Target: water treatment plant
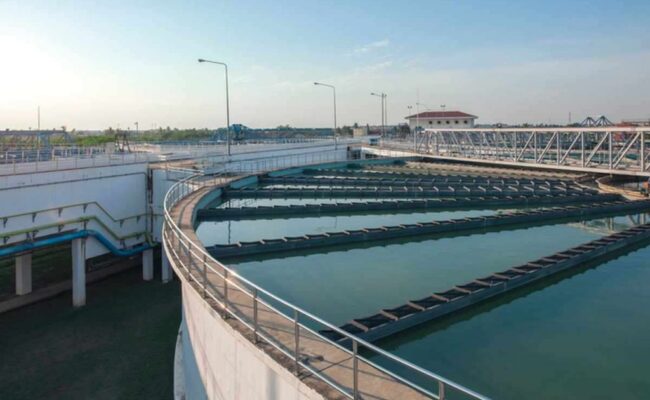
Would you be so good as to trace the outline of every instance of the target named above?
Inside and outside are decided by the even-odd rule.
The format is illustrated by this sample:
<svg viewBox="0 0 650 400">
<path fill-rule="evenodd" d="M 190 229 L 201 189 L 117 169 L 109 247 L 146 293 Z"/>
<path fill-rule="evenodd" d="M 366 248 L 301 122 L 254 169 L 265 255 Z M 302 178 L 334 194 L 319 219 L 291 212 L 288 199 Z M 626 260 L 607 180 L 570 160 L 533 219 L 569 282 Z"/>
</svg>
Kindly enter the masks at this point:
<svg viewBox="0 0 650 400">
<path fill-rule="evenodd" d="M 445 1 L 273 1 L 64 1 L 0 0 L 0 237 L 0 400 L 173 400 L 650 400 L 650 114 L 649 0 Z"/>
<path fill-rule="evenodd" d="M 429 130 L 419 138 L 387 139 L 372 144 L 365 138 L 238 144 L 228 156 L 223 144 L 138 146 L 129 153 L 103 153 L 98 150 L 24 158 L 23 162 L 3 165 L 3 258 L 14 262 L 15 293 L 4 297 L 0 307 L 7 311 L 72 290 L 72 305 L 83 308 L 89 302 L 86 285 L 141 264 L 143 281 L 179 282 L 182 293 L 182 318 L 173 352 L 173 391 L 178 399 L 336 398 L 375 399 L 477 399 L 642 397 L 650 388 L 643 372 L 648 353 L 645 343 L 644 315 L 650 300 L 644 286 L 650 240 L 650 203 L 633 183 L 650 175 L 647 168 L 649 129 L 589 128 L 560 131 L 473 130 L 446 130 L 434 146 L 422 147 Z M 44 268 L 40 259 L 62 253 L 70 275 Z M 479 155 L 468 155 L 459 139 L 483 141 Z M 501 143 L 511 133 L 510 147 Z M 529 143 L 517 150 L 513 143 Z"/>
</svg>

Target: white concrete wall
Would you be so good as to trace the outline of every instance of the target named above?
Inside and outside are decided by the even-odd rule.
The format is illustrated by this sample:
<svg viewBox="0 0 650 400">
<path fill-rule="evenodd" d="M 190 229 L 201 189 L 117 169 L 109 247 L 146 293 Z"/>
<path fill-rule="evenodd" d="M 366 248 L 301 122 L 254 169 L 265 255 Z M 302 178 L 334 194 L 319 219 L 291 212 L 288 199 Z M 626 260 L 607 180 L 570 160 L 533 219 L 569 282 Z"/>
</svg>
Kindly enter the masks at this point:
<svg viewBox="0 0 650 400">
<path fill-rule="evenodd" d="M 153 175 L 153 191 L 152 195 L 153 227 L 152 238 L 154 241 L 161 242 L 162 226 L 164 220 L 163 215 L 163 203 L 165 195 L 171 186 L 179 179 L 181 179 L 181 175 L 170 173 L 163 169 L 153 169 L 152 173 Z"/>
<path fill-rule="evenodd" d="M 306 385 L 289 371 L 276 362 L 263 351 L 255 346 L 229 325 L 206 303 L 192 287 L 183 280 L 182 286 L 183 298 L 183 329 L 183 351 L 186 398 L 190 400 L 204 399 L 221 400 L 263 399 L 268 400 L 309 400 L 324 399 L 321 395 Z"/>
<path fill-rule="evenodd" d="M 28 173 L 0 176 L 0 237 L 11 232 L 30 230 L 30 236 L 36 227 L 41 227 L 37 233 L 37 237 L 60 232 L 56 224 L 84 217 L 96 216 L 112 231 L 119 236 L 124 236 L 137 232 L 143 232 L 149 229 L 145 215 L 149 212 L 147 202 L 147 175 L 149 168 L 148 163 L 140 163 Z M 230 165 L 248 171 L 257 167 L 267 167 L 278 168 L 319 161 L 319 155 L 324 163 L 331 160 L 334 153 L 336 159 L 342 160 L 346 158 L 347 145 L 344 141 L 338 145 L 338 150 L 334 152 L 334 142 L 299 143 L 293 144 L 262 144 L 239 146 L 230 159 Z M 162 206 L 165 193 L 181 176 L 153 167 L 152 171 L 153 177 L 152 207 L 153 213 L 152 238 L 159 242 L 162 225 Z M 107 252 L 105 248 L 93 239 L 87 241 L 86 257 L 90 258 Z M 112 239 L 100 223 L 92 221 L 85 227 L 105 233 L 107 238 Z M 7 245 L 28 239 L 25 233 L 8 238 Z M 132 246 L 143 242 L 145 237 L 126 239 L 125 245 Z M 226 156 L 220 155 L 207 161 L 219 163 L 227 161 Z M 63 230 L 84 229 L 81 224 L 62 226 Z M 269 163 L 258 160 L 270 157 L 289 157 Z M 112 221 L 102 208 L 116 220 L 142 215 L 140 219 L 132 218 L 121 221 Z M 112 240 L 117 247 L 121 247 L 121 242 Z M 95 202 L 84 207 L 79 204 Z M 53 225 L 45 230 L 44 225 Z M 18 217 L 11 216 L 27 213 Z M 68 207 L 77 204 L 81 206 Z"/>
<path fill-rule="evenodd" d="M 94 215 L 100 218 L 112 231 L 121 236 L 146 230 L 146 218 L 124 220 L 122 223 L 111 221 L 99 206 L 103 207 L 113 218 L 118 220 L 123 218 L 146 214 L 146 182 L 147 164 L 124 165 L 26 174 L 0 177 L 0 236 L 7 233 L 61 222 Z M 103 246 L 91 239 L 88 243 L 86 251 L 87 258 L 106 253 Z M 89 222 L 87 228 L 106 233 L 99 223 Z M 58 227 L 38 231 L 38 236 L 57 233 Z M 84 211 L 83 206 L 55 209 L 87 202 L 97 202 L 87 206 Z M 63 230 L 80 229 L 84 227 L 80 224 L 75 226 L 64 226 Z M 127 246 L 144 241 L 136 238 L 126 241 Z M 24 236 L 11 237 L 9 243 L 25 240 Z M 31 214 L 13 218 L 5 218 L 17 214 L 39 212 L 35 216 Z M 40 211 L 53 208 L 54 210 L 41 212 Z M 121 243 L 115 242 L 118 247 Z"/>
</svg>

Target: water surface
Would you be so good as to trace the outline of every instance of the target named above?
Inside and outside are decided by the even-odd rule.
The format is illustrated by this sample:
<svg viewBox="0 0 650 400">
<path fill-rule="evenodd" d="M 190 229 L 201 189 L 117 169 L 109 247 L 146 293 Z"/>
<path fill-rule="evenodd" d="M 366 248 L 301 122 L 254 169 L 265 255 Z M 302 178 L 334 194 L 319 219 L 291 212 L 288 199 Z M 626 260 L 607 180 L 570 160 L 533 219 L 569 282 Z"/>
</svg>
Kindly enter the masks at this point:
<svg viewBox="0 0 650 400">
<path fill-rule="evenodd" d="M 416 299 L 486 275 L 572 247 L 602 236 L 598 233 L 566 225 L 554 225 L 458 237 L 394 243 L 363 248 L 342 249 L 330 248 L 327 252 L 295 254 L 281 258 L 270 258 L 255 257 L 229 262 L 238 272 L 275 294 L 335 324 L 341 324 L 350 319 L 370 315 L 382 308 L 400 305 L 411 299 Z"/>
<path fill-rule="evenodd" d="M 242 241 L 254 241 L 262 239 L 273 239 L 277 238 L 338 231 L 422 222 L 437 221 L 470 217 L 492 215 L 498 211 L 492 210 L 468 210 L 466 211 L 441 211 L 398 213 L 391 214 L 385 213 L 378 213 L 363 215 L 331 215 L 299 217 L 301 218 L 239 220 L 227 221 L 201 221 L 196 230 L 198 236 L 205 245 L 236 243 Z"/>
<path fill-rule="evenodd" d="M 417 328 L 380 342 L 380 346 L 410 361 L 496 399 L 650 399 L 650 379 L 647 374 L 650 367 L 650 310 L 650 246 L 628 255 L 545 284 L 498 302 Z"/>
</svg>

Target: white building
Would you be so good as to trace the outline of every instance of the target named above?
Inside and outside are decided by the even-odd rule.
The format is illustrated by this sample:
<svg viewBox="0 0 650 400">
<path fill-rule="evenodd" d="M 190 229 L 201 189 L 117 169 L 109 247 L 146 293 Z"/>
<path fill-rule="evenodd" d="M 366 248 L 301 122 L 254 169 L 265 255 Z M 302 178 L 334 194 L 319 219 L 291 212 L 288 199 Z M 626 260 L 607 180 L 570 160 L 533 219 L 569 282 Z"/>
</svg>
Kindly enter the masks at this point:
<svg viewBox="0 0 650 400">
<path fill-rule="evenodd" d="M 429 129 L 453 129 L 474 128 L 474 121 L 479 117 L 459 111 L 426 111 L 418 114 L 407 116 L 410 130 L 414 131 L 418 126 L 418 130 Z"/>
</svg>

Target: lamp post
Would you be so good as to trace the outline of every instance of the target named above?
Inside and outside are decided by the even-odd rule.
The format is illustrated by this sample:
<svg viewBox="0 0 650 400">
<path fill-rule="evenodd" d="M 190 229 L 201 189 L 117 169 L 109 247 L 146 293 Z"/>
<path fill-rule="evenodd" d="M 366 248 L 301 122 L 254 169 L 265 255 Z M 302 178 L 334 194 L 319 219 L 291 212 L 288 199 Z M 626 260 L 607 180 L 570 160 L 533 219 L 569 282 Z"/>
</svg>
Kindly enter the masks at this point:
<svg viewBox="0 0 650 400">
<path fill-rule="evenodd" d="M 415 130 L 413 130 L 413 140 L 414 150 L 415 152 L 416 145 L 416 141 Z M 407 107 L 408 111 L 409 109 L 408 113 L 409 117 L 410 117 L 411 117 L 411 113 L 413 108 L 413 106 L 409 105 Z M 410 118 L 409 119 L 409 128 L 410 126 Z"/>
<path fill-rule="evenodd" d="M 382 122 L 382 137 L 386 136 L 385 135 L 385 98 L 388 96 L 384 93 L 379 93 L 381 94 L 375 93 L 374 92 L 370 95 L 380 97 L 381 99 Z"/>
<path fill-rule="evenodd" d="M 333 91 L 333 98 L 334 120 L 334 131 L 335 149 L 337 149 L 338 145 L 337 123 L 337 117 L 336 96 L 336 90 L 335 86 L 329 84 L 317 82 L 313 82 L 315 86 L 323 86 L 331 88 Z"/>
<path fill-rule="evenodd" d="M 227 155 L 230 156 L 231 154 L 231 133 L 230 128 L 229 105 L 229 101 L 228 78 L 228 68 L 227 64 L 222 62 L 203 59 L 198 59 L 198 63 L 210 63 L 225 66 L 226 94 L 226 103 L 227 125 Z"/>
</svg>

